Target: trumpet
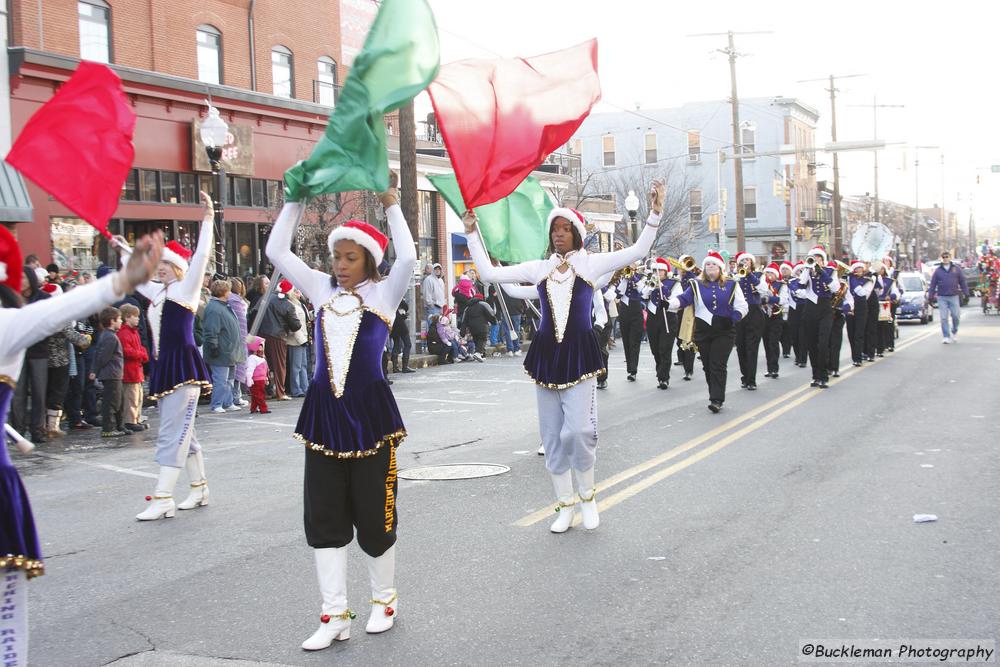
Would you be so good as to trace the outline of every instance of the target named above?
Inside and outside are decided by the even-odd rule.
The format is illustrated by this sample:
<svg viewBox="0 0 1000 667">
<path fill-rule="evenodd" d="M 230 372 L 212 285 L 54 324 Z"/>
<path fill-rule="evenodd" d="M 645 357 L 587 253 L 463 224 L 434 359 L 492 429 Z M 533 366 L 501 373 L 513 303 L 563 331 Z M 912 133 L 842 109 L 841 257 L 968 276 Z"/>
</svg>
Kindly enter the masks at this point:
<svg viewBox="0 0 1000 667">
<path fill-rule="evenodd" d="M 677 260 L 668 257 L 668 262 L 680 270 L 690 272 L 694 270 L 697 265 L 695 259 L 690 255 L 685 254 L 680 256 L 681 257 Z"/>
<path fill-rule="evenodd" d="M 842 278 L 850 274 L 851 270 L 850 266 L 839 260 L 835 260 L 836 268 L 839 277 Z"/>
<path fill-rule="evenodd" d="M 661 287 L 662 283 L 656 271 L 651 271 L 646 274 L 644 281 L 646 286 L 653 289 L 657 289 Z"/>
<path fill-rule="evenodd" d="M 737 271 L 737 275 L 740 279 L 747 277 L 750 273 L 750 269 L 746 266 L 740 266 Z"/>
</svg>

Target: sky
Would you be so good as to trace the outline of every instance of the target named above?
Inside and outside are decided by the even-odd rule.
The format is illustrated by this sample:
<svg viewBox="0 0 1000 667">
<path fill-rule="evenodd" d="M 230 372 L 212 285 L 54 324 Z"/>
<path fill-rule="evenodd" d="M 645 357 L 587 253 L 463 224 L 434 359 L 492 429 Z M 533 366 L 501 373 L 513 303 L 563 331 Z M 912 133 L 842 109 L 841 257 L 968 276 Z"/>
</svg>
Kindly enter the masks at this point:
<svg viewBox="0 0 1000 667">
<path fill-rule="evenodd" d="M 803 80 L 839 75 L 865 74 L 839 82 L 837 102 L 838 141 L 873 139 L 873 109 L 852 105 L 890 104 L 904 106 L 878 110 L 878 138 L 892 144 L 879 154 L 879 196 L 912 206 L 919 177 L 919 203 L 923 209 L 944 201 L 965 226 L 971 209 L 981 232 L 1000 223 L 1000 173 L 992 174 L 989 166 L 1000 163 L 1000 134 L 993 124 L 1000 109 L 1000 91 L 994 69 L 998 54 L 994 47 L 1000 6 L 988 1 L 953 0 L 947 3 L 841 0 L 829 3 L 722 0 L 684 3 L 660 0 L 617 0 L 613 3 L 590 0 L 429 0 L 439 27 L 443 64 L 461 59 L 529 56 L 561 49 L 597 37 L 603 101 L 593 112 L 676 107 L 688 102 L 730 98 L 728 57 L 716 51 L 726 46 L 727 36 L 690 37 L 693 33 L 764 32 L 736 36 L 738 93 L 741 98 L 784 96 L 797 98 L 821 112 L 816 145 L 830 141 L 830 101 L 826 82 L 798 83 Z M 840 153 L 841 192 L 847 197 L 874 191 L 872 153 Z M 832 178 L 832 168 L 821 166 L 816 178 Z M 820 165 L 832 165 L 832 154 L 819 153 Z M 418 119 L 423 109 L 426 99 L 418 101 Z"/>
</svg>

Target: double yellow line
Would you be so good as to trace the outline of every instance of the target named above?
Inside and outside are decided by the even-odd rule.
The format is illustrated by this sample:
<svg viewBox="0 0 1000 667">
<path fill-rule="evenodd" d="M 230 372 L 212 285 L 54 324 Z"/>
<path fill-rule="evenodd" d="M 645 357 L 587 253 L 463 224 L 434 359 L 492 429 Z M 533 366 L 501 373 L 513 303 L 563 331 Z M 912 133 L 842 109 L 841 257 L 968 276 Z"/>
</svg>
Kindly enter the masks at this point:
<svg viewBox="0 0 1000 667">
<path fill-rule="evenodd" d="M 810 391 L 811 387 L 805 384 L 782 395 L 672 449 L 616 474 L 597 484 L 597 491 L 602 493 L 630 479 L 659 466 L 709 441 L 715 441 L 711 445 L 638 481 L 607 496 L 602 496 L 599 506 L 602 511 L 609 509 L 674 474 L 702 460 L 775 420 L 782 415 L 824 392 L 820 391 Z M 553 515 L 553 509 L 550 505 L 524 516 L 512 524 L 518 527 L 529 527 Z M 917 335 L 896 348 L 896 354 L 934 334 L 934 331 L 927 331 Z M 831 386 L 839 384 L 874 364 L 867 364 L 861 367 L 855 367 L 830 382 Z M 573 524 L 580 522 L 578 515 Z M 885 359 L 878 359 L 876 364 Z"/>
</svg>

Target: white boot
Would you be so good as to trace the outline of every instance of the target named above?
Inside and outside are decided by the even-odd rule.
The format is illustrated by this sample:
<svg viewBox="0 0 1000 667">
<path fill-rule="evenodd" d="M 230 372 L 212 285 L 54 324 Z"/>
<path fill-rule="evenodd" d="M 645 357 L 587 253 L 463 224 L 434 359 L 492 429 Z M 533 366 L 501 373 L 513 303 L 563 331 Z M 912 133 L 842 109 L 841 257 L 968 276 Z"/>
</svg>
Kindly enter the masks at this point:
<svg viewBox="0 0 1000 667">
<path fill-rule="evenodd" d="M 190 481 L 191 490 L 188 497 L 181 503 L 177 505 L 177 509 L 184 510 L 189 510 L 208 505 L 209 497 L 209 491 L 205 474 L 203 452 L 201 450 L 187 456 L 186 468 Z"/>
<path fill-rule="evenodd" d="M 596 487 L 594 481 L 594 468 L 592 467 L 587 471 L 577 471 L 577 480 L 580 499 L 580 507 L 583 526 L 588 530 L 595 530 L 599 525 L 599 517 L 596 499 Z"/>
<path fill-rule="evenodd" d="M 560 475 L 550 473 L 558 501 L 556 508 L 557 517 L 550 527 L 552 533 L 565 533 L 572 524 L 576 505 L 573 488 L 571 471 L 568 470 Z"/>
<path fill-rule="evenodd" d="M 172 496 L 172 492 L 180 473 L 180 468 L 165 466 L 160 466 L 159 476 L 156 486 L 156 490 L 153 496 L 147 496 L 147 500 L 152 501 L 146 510 L 135 516 L 139 521 L 148 521 L 174 517 L 176 508 Z"/>
<path fill-rule="evenodd" d="M 395 549 L 394 545 L 377 558 L 368 557 L 368 565 L 372 594 L 372 602 L 371 613 L 366 628 L 366 632 L 372 634 L 382 633 L 392 628 L 399 609 L 398 595 L 394 587 Z"/>
<path fill-rule="evenodd" d="M 47 410 L 47 434 L 49 438 L 62 437 L 67 434 L 60 429 L 61 410 Z"/>
<path fill-rule="evenodd" d="M 302 643 L 301 648 L 310 651 L 321 650 L 330 646 L 333 641 L 349 640 L 351 620 L 357 616 L 347 607 L 346 577 L 347 557 L 347 547 L 314 549 L 318 580 L 323 601 L 320 625 L 314 634 Z"/>
</svg>

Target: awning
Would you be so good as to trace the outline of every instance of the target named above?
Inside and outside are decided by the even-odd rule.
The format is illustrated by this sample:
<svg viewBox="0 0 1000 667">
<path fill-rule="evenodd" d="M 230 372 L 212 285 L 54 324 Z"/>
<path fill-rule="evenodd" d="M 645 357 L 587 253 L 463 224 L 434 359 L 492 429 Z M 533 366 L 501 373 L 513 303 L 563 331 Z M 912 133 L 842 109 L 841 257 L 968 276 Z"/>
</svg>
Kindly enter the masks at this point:
<svg viewBox="0 0 1000 667">
<path fill-rule="evenodd" d="M 0 214 L 0 222 L 31 222 L 33 218 L 33 209 L 23 178 L 17 170 L 5 162 L 0 162 Z"/>
</svg>

